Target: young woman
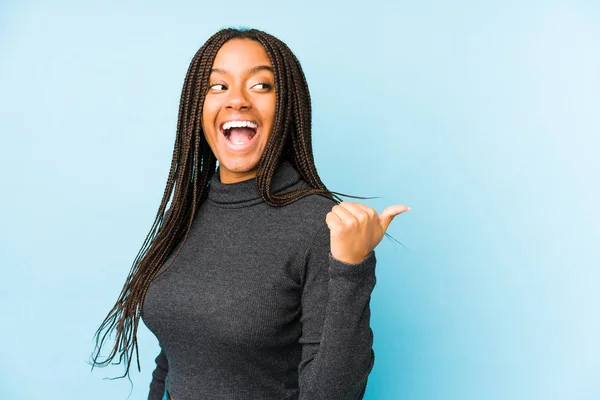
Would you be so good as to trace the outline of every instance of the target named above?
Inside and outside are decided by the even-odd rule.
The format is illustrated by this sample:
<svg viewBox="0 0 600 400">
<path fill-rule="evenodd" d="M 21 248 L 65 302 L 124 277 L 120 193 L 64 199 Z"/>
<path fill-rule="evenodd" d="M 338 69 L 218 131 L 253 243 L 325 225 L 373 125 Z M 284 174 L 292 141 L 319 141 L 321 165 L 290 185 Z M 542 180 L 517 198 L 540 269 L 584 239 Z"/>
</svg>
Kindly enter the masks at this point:
<svg viewBox="0 0 600 400">
<path fill-rule="evenodd" d="M 308 88 L 298 60 L 283 42 L 260 30 L 223 29 L 212 36 L 196 54 L 188 67 L 181 98 L 174 154 L 165 193 L 154 224 L 132 268 L 115 306 L 97 331 L 94 365 L 106 366 L 119 354 L 119 362 L 125 359 L 127 376 L 137 342 L 136 335 L 140 316 L 158 339 L 161 348 L 152 377 L 149 399 L 195 400 L 200 399 L 362 399 L 374 359 L 369 303 L 375 283 L 375 249 L 393 217 L 410 209 L 401 205 L 389 207 L 380 215 L 361 203 L 343 202 L 321 182 L 314 164 L 311 142 L 311 108 Z M 107 334 L 116 331 L 116 341 L 106 361 L 97 361 Z"/>
</svg>

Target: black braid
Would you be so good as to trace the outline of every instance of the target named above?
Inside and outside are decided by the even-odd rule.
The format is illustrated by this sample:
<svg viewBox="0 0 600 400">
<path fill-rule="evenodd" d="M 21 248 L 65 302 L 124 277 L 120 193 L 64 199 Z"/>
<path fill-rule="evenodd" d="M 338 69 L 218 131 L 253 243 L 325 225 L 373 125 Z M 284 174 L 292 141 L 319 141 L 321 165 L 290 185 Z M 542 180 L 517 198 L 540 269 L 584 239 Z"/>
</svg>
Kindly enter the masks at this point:
<svg viewBox="0 0 600 400">
<path fill-rule="evenodd" d="M 276 110 L 273 130 L 259 162 L 256 178 L 257 189 L 263 201 L 274 207 L 285 206 L 311 194 L 325 195 L 339 204 L 341 200 L 338 195 L 356 198 L 366 198 L 328 191 L 322 182 L 314 164 L 311 141 L 311 104 L 307 82 L 298 60 L 284 42 L 260 30 L 226 28 L 211 36 L 193 57 L 185 77 L 180 100 L 176 135 L 171 165 L 165 190 L 154 222 L 133 264 L 117 301 L 95 333 L 95 349 L 92 355 L 92 369 L 96 366 L 107 366 L 119 355 L 118 362 L 125 360 L 125 373 L 121 378 L 128 375 L 135 350 L 138 369 L 140 369 L 137 339 L 137 330 L 146 293 L 150 284 L 157 276 L 161 267 L 177 247 L 177 252 L 171 261 L 170 266 L 187 239 L 195 213 L 207 197 L 211 178 L 216 170 L 216 158 L 205 139 L 201 121 L 205 95 L 208 89 L 210 72 L 217 53 L 224 43 L 233 39 L 250 39 L 259 42 L 265 49 L 272 63 L 275 77 L 276 101 Z M 283 194 L 272 194 L 270 186 L 275 171 L 282 159 L 290 161 L 310 187 Z M 106 340 L 116 330 L 115 343 L 107 357 L 99 362 L 100 352 Z M 172 203 L 167 210 L 167 205 L 172 196 Z"/>
</svg>

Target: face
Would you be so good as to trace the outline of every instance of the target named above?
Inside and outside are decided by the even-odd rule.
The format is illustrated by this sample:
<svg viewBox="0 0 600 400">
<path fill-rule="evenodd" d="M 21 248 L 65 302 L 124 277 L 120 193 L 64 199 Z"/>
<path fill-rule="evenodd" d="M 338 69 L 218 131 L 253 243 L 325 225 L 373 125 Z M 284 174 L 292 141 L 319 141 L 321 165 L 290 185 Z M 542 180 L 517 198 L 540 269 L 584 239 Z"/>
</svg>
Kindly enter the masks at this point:
<svg viewBox="0 0 600 400">
<path fill-rule="evenodd" d="M 275 116 L 276 102 L 273 69 L 267 53 L 260 43 L 249 39 L 234 39 L 225 43 L 218 52 L 213 64 L 209 82 L 209 88 L 205 98 L 202 114 L 202 126 L 206 140 L 219 162 L 220 179 L 222 183 L 235 183 L 255 177 L 258 164 L 272 130 Z"/>
</svg>

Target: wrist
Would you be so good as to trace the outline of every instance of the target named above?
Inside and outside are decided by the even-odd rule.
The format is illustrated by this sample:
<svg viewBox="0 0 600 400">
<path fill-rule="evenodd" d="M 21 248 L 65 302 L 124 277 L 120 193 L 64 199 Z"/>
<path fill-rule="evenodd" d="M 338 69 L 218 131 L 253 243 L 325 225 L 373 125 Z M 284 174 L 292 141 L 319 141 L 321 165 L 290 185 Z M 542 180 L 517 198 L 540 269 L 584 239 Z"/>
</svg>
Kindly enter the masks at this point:
<svg viewBox="0 0 600 400">
<path fill-rule="evenodd" d="M 334 255 L 330 253 L 331 257 L 336 260 L 347 264 L 358 264 L 364 261 L 368 255 L 368 254 L 363 255 L 365 256 L 355 255 Z"/>
</svg>

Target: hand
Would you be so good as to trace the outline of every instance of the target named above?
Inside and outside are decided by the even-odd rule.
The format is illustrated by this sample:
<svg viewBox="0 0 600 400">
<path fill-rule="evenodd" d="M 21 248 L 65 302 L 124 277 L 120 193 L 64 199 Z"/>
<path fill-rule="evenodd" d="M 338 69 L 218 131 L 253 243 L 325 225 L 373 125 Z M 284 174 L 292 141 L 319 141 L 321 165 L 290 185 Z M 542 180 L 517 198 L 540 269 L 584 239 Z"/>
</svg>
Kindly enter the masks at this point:
<svg viewBox="0 0 600 400">
<path fill-rule="evenodd" d="M 330 239 L 331 254 L 334 258 L 347 263 L 355 264 L 363 261 L 380 242 L 393 218 L 399 214 L 411 209 L 403 205 L 388 206 L 379 216 L 375 210 L 363 204 L 351 202 L 341 202 L 339 205 L 335 205 L 325 218 L 331 234 Z"/>
</svg>

